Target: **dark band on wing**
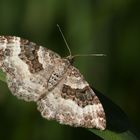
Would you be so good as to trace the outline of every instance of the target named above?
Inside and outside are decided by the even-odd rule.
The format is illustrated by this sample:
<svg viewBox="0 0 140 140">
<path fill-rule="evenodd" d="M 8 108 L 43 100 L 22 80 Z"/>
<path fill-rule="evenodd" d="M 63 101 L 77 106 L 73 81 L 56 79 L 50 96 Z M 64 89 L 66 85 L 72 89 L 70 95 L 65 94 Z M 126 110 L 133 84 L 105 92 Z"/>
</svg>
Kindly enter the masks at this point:
<svg viewBox="0 0 140 140">
<path fill-rule="evenodd" d="M 43 66 L 42 65 L 39 61 L 38 59 L 38 55 L 37 53 L 39 49 L 39 45 L 38 47 L 35 43 L 31 42 L 30 42 L 27 40 L 21 39 L 21 44 L 20 48 L 21 46 L 21 51 L 19 55 L 20 59 L 24 61 L 29 67 L 29 69 L 31 73 L 35 73 L 40 71 L 43 70 Z"/>
<path fill-rule="evenodd" d="M 64 84 L 62 90 L 62 95 L 61 93 L 62 98 L 66 99 L 70 99 L 76 102 L 79 106 L 83 108 L 88 105 L 91 105 L 100 103 L 100 102 L 97 96 L 91 93 L 90 87 L 88 86 L 84 87 L 86 88 L 80 89 L 74 89 L 69 86 Z"/>
<path fill-rule="evenodd" d="M 1 64 L 3 59 L 4 55 L 3 56 L 4 52 L 3 49 L 0 49 L 0 64 Z"/>
</svg>

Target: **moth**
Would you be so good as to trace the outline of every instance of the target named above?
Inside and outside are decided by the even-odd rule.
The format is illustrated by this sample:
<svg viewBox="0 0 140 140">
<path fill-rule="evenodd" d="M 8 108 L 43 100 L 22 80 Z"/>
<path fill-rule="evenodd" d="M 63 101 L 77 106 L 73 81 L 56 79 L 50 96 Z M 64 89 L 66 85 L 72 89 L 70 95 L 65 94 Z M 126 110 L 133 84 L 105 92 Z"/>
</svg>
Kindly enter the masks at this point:
<svg viewBox="0 0 140 140">
<path fill-rule="evenodd" d="M 28 102 L 33 101 L 37 103 L 37 108 L 41 113 L 43 117 L 49 120 L 55 120 L 62 124 L 68 125 L 76 127 L 95 128 L 102 130 L 106 129 L 106 122 L 105 113 L 102 105 L 98 98 L 92 89 L 77 68 L 72 65 L 72 61 L 73 57 L 69 56 L 65 58 L 61 58 L 58 54 L 44 47 L 38 45 L 25 39 L 19 37 L 11 36 L 0 36 L 0 68 L 5 72 L 7 79 L 7 83 L 10 90 L 13 95 L 17 96 L 17 98 L 22 99 Z"/>
</svg>

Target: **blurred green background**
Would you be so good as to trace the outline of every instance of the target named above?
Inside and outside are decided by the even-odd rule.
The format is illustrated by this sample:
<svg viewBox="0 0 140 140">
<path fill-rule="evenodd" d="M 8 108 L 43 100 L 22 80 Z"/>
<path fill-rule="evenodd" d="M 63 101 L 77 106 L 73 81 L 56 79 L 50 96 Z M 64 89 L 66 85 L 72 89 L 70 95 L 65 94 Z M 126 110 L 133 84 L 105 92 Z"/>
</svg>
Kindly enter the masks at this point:
<svg viewBox="0 0 140 140">
<path fill-rule="evenodd" d="M 76 59 L 75 66 L 79 68 L 81 72 L 90 84 L 97 89 L 110 98 L 124 110 L 128 116 L 138 132 L 140 132 L 140 88 L 140 12 L 140 0 L 82 0 L 4 0 L 0 0 L 0 35 L 16 35 L 28 39 L 59 53 L 63 57 L 68 55 L 68 51 L 60 34 L 56 25 L 57 23 L 61 26 L 73 54 L 105 53 L 108 57 L 79 57 Z M 67 139 L 68 140 L 81 138 L 85 139 L 98 139 L 85 129 L 77 128 L 77 129 L 66 126 L 60 125 L 54 121 L 48 121 L 42 118 L 40 114 L 36 109 L 36 105 L 33 103 L 29 103 L 19 100 L 10 93 L 5 83 L 0 82 L 0 139 L 11 140 L 23 140 L 27 139 L 38 140 L 54 140 L 58 139 L 63 140 Z"/>
</svg>

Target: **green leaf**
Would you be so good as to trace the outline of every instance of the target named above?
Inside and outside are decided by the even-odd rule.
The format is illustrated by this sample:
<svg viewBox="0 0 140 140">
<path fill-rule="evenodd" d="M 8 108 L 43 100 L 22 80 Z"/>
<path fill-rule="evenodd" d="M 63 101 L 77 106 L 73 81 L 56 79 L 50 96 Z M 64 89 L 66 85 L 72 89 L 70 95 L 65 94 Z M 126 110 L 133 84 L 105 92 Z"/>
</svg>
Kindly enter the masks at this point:
<svg viewBox="0 0 140 140">
<path fill-rule="evenodd" d="M 96 94 L 99 98 L 104 108 L 106 114 L 107 126 L 106 130 L 100 131 L 102 130 L 92 129 L 88 129 L 92 132 L 105 140 L 138 140 L 137 136 L 136 136 L 134 131 L 132 127 L 128 118 L 122 109 L 105 96 L 101 93 L 95 89 L 92 90 L 94 90 Z"/>
<path fill-rule="evenodd" d="M 4 82 L 6 82 L 6 76 L 4 72 L 0 69 L 0 80 Z"/>
<path fill-rule="evenodd" d="M 99 136 L 105 140 L 138 140 L 135 135 L 131 132 L 130 131 L 126 131 L 121 133 L 117 133 L 109 130 L 99 131 L 101 130 L 90 129 L 90 131 Z"/>
</svg>

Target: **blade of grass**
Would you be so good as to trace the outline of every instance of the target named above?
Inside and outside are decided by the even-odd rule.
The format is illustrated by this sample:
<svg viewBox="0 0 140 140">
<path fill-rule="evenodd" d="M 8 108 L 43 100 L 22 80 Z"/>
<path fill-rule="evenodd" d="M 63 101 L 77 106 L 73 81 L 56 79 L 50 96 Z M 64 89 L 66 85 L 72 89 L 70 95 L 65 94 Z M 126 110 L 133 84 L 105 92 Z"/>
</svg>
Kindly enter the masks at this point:
<svg viewBox="0 0 140 140">
<path fill-rule="evenodd" d="M 138 138 L 136 138 L 136 137 L 132 132 L 128 131 L 126 131 L 121 133 L 117 133 L 109 130 L 106 130 L 102 131 L 94 129 L 90 129 L 90 131 L 97 135 L 105 140 L 138 140 Z"/>
<path fill-rule="evenodd" d="M 132 126 L 131 126 L 130 122 L 128 118 L 122 109 L 117 105 L 101 93 L 95 89 L 93 88 L 94 91 L 99 98 L 104 108 L 106 114 L 107 126 L 106 130 L 103 131 L 94 129 L 88 129 L 92 132 L 105 140 L 138 140 L 137 136 L 136 136 Z"/>
<path fill-rule="evenodd" d="M 0 69 L 0 80 L 4 82 L 6 82 L 6 76 L 4 72 Z"/>
</svg>

